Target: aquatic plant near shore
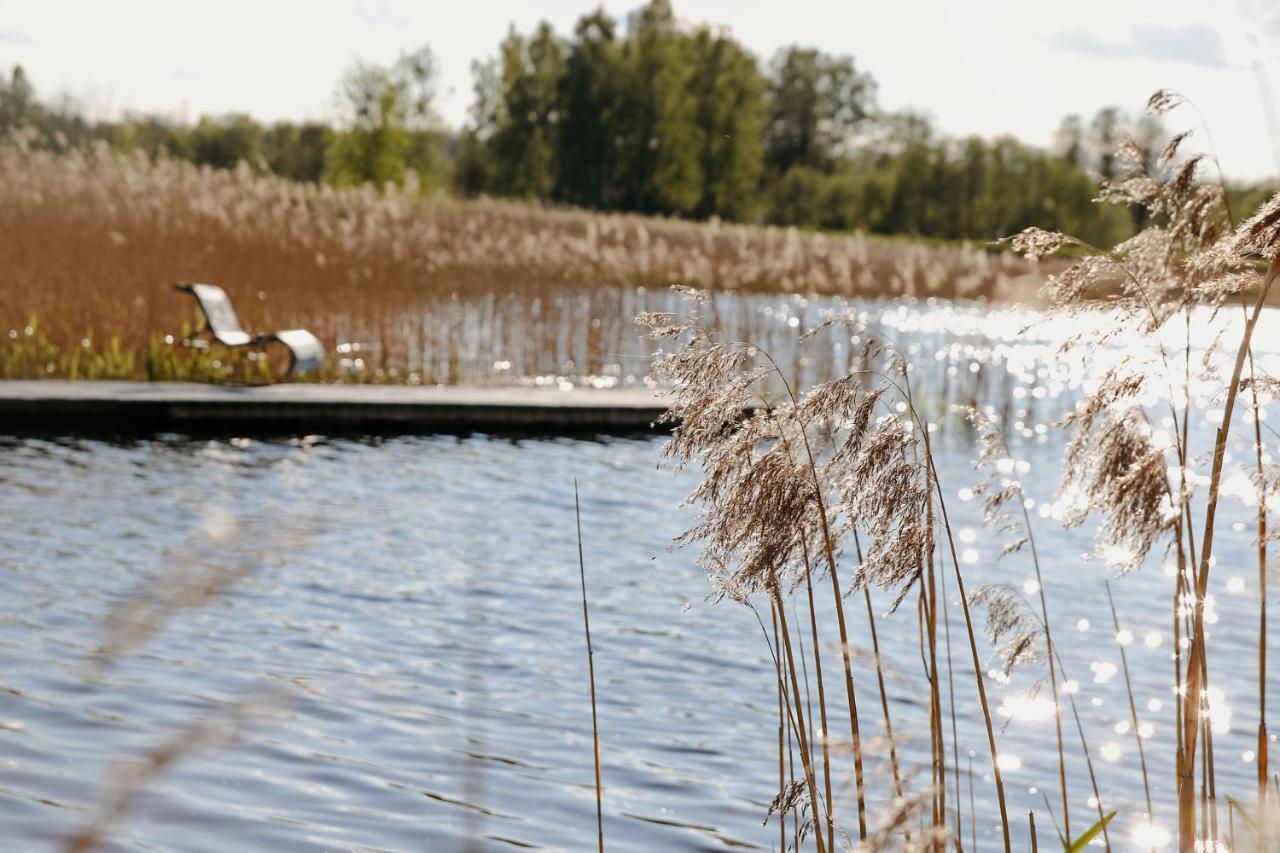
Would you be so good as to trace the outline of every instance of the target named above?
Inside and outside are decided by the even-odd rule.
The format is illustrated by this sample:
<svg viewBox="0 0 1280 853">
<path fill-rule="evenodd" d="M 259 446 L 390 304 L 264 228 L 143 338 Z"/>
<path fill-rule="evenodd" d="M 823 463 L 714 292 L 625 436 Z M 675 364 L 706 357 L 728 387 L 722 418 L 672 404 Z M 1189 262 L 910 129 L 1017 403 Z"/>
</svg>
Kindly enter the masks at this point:
<svg viewBox="0 0 1280 853">
<path fill-rule="evenodd" d="M 837 378 L 801 389 L 764 348 L 718 337 L 704 297 L 694 294 L 689 313 L 648 314 L 639 321 L 656 338 L 676 345 L 656 359 L 653 375 L 673 389 L 668 417 L 676 426 L 665 453 L 677 468 L 698 463 L 703 478 L 688 500 L 701 509 L 697 524 L 677 542 L 698 545 L 717 597 L 767 601 L 776 621 L 781 729 L 797 740 L 804 777 L 797 783 L 783 776 L 779 803 L 812 829 L 817 850 L 834 847 L 832 825 L 853 826 L 819 782 L 785 611 L 792 590 L 810 590 L 814 572 L 832 577 L 840 647 L 848 654 L 851 641 L 839 602 L 850 592 L 873 585 L 894 592 L 894 607 L 915 596 L 923 683 L 929 694 L 931 777 L 918 809 L 930 812 L 927 847 L 963 843 L 947 825 L 948 787 L 958 801 L 961 785 L 948 779 L 939 686 L 935 565 L 952 562 L 976 677 L 976 697 L 986 728 L 1004 845 L 1009 850 L 1011 835 L 1000 774 L 1001 762 L 969 605 L 984 606 L 1009 667 L 1040 660 L 1047 668 L 1056 730 L 1064 848 L 1073 850 L 1098 839 L 1109 848 L 1112 813 L 1104 813 L 1084 728 L 1052 637 L 1045 583 L 1021 486 L 1006 471 L 986 491 L 989 521 L 1021 529 L 1008 554 L 1030 545 L 1039 613 L 1012 591 L 989 586 L 967 594 L 929 441 L 933 425 L 918 415 L 909 380 L 915 367 L 887 343 L 857 328 L 853 339 L 874 339 Z M 1235 837 L 1218 800 L 1206 614 L 1218 510 L 1229 474 L 1254 482 L 1258 505 L 1256 545 L 1260 580 L 1258 702 L 1258 814 L 1268 814 L 1266 694 L 1267 505 L 1278 489 L 1272 460 L 1261 445 L 1265 409 L 1280 388 L 1253 359 L 1251 340 L 1280 268 L 1280 195 L 1234 230 L 1225 186 L 1198 178 L 1198 166 L 1217 157 L 1182 156 L 1183 133 L 1153 160 L 1132 144 L 1121 145 L 1121 174 L 1103 186 L 1101 198 L 1139 211 L 1147 226 L 1134 237 L 1106 251 L 1061 234 L 1031 229 L 1013 239 L 1014 248 L 1034 259 L 1071 247 L 1080 259 L 1050 279 L 1046 293 L 1059 312 L 1091 310 L 1104 295 L 1111 310 L 1062 348 L 1086 359 L 1123 334 L 1153 341 L 1151 358 L 1134 349 L 1089 387 L 1062 424 L 1070 433 L 1056 513 L 1068 525 L 1096 524 L 1098 552 L 1116 569 L 1135 570 L 1162 547 L 1174 554 L 1171 619 L 1174 630 L 1177 836 L 1180 850 L 1217 849 Z M 1067 695 L 1086 762 L 1099 820 L 1073 838 L 1060 693 Z M 860 845 L 908 844 L 908 819 L 890 842 L 865 832 L 863 797 L 904 796 L 896 772 L 893 791 L 865 792 L 861 768 L 855 763 Z M 1193 356 L 1192 313 L 1206 311 L 1225 324 L 1224 332 Z M 1233 422 L 1251 416 L 1250 464 L 1228 463 Z M 1148 781 L 1148 813 L 1133 835 L 1139 847 L 1156 846 L 1160 834 Z M 856 533 L 863 537 L 849 587 L 838 584 L 843 544 Z M 1190 419 L 1213 405 L 1216 428 L 1205 453 Z M 864 758 L 850 676 L 851 755 Z M 1011 459 L 989 442 L 983 457 L 998 468 Z M 1152 109 L 1166 109 L 1180 99 L 1159 92 Z M 1143 737 L 1130 691 L 1129 725 Z M 1238 301 L 1241 320 L 1234 326 L 1224 322 Z M 983 416 L 1005 429 L 989 410 Z"/>
<path fill-rule="evenodd" d="M 847 591 L 839 580 L 839 552 L 858 530 L 869 542 L 854 575 L 853 587 L 871 585 L 894 591 L 895 607 L 914 591 L 928 627 L 922 634 L 922 651 L 930 661 L 932 778 L 930 788 L 931 826 L 923 836 L 932 847 L 949 834 L 945 801 L 946 775 L 937 657 L 938 602 L 930 581 L 940 544 L 949 552 L 960 596 L 991 754 L 991 767 L 1001 811 L 1006 849 L 1010 849 L 1000 762 L 964 583 L 928 437 L 929 426 L 915 415 L 903 361 L 890 349 L 881 349 L 857 371 L 798 393 L 771 355 L 746 342 L 721 342 L 703 319 L 706 297 L 693 292 L 690 314 L 643 315 L 639 321 L 657 340 L 679 342 L 678 348 L 657 358 L 653 375 L 674 388 L 667 418 L 676 425 L 664 454 L 679 468 L 698 462 L 704 477 L 688 500 L 701 507 L 700 521 L 679 540 L 702 546 L 700 561 L 710 571 L 717 595 L 748 603 L 763 596 L 777 619 L 780 649 L 776 656 L 784 699 L 783 717 L 798 742 L 814 842 L 820 852 L 834 845 L 837 805 L 820 793 L 785 604 L 786 593 L 803 583 L 807 591 L 815 571 L 832 581 L 835 631 L 842 649 L 855 788 L 859 842 L 868 844 L 863 766 L 866 758 L 850 661 L 851 641 L 842 602 Z M 778 800 L 798 809 L 794 785 L 785 784 Z M 783 387 L 782 399 L 771 399 L 770 385 Z M 909 414 L 900 418 L 891 406 L 899 402 Z"/>
<path fill-rule="evenodd" d="M 1048 282 L 1057 303 L 1067 310 L 1079 310 L 1090 290 L 1106 279 L 1121 279 L 1123 292 L 1113 300 L 1116 327 L 1133 326 L 1155 336 L 1181 319 L 1187 333 L 1181 353 L 1160 344 L 1156 364 L 1133 362 L 1109 374 L 1067 419 L 1074 433 L 1064 471 L 1064 489 L 1077 497 L 1073 523 L 1097 517 L 1101 544 L 1127 567 L 1137 567 L 1157 543 L 1172 539 L 1178 562 L 1172 610 L 1176 633 L 1187 638 L 1187 654 L 1177 649 L 1179 708 L 1177 758 L 1179 848 L 1188 853 L 1198 844 L 1217 844 L 1221 836 L 1213 766 L 1212 733 L 1207 726 L 1208 669 L 1205 612 L 1209 579 L 1214 564 L 1215 518 L 1221 499 L 1228 445 L 1240 391 L 1247 385 L 1256 390 L 1266 379 L 1254 373 L 1250 342 L 1280 265 L 1280 195 L 1265 203 L 1254 216 L 1232 231 L 1229 195 L 1223 183 L 1196 180 L 1204 154 L 1177 160 L 1186 133 L 1174 138 L 1154 163 L 1132 145 L 1121 149 L 1127 160 L 1126 172 L 1103 188 L 1102 198 L 1143 210 L 1150 224 L 1134 237 L 1109 251 L 1097 250 L 1067 236 L 1031 230 L 1014 239 L 1015 248 L 1037 256 L 1069 244 L 1088 249 L 1090 255 Z M 1203 501 L 1199 507 L 1189 486 L 1195 456 L 1188 424 L 1197 386 L 1222 399 Z M 1222 312 L 1238 300 L 1243 316 L 1234 346 L 1219 338 L 1205 350 L 1197 376 L 1191 370 L 1190 312 L 1200 305 Z M 1270 492 L 1261 443 L 1259 409 L 1255 398 L 1253 447 L 1259 502 L 1257 543 L 1261 576 L 1266 574 L 1266 495 Z M 1260 748 L 1258 800 L 1265 807 L 1266 673 L 1260 669 L 1258 685 Z M 1144 401 L 1153 387 L 1164 393 L 1170 431 L 1159 427 L 1161 419 Z M 1172 93 L 1159 92 L 1151 98 L 1151 110 L 1162 113 L 1185 101 Z M 1259 656 L 1266 657 L 1265 591 L 1260 601 Z M 1200 804 L 1195 800 L 1197 757 L 1200 762 Z M 1258 259 L 1270 262 L 1265 274 L 1258 270 Z"/>
</svg>

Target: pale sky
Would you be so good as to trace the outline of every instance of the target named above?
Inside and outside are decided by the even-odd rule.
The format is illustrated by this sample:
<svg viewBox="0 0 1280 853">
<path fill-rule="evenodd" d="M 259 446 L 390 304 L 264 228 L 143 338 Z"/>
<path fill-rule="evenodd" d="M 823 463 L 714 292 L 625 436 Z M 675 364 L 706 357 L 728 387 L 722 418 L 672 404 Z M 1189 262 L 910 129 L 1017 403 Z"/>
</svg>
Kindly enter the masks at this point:
<svg viewBox="0 0 1280 853">
<path fill-rule="evenodd" d="M 1274 127 L 1280 114 L 1280 2 L 1273 0 L 916 0 L 818 2 L 813 0 L 673 0 L 680 18 L 725 26 L 763 60 L 792 42 L 850 55 L 878 81 L 880 105 L 886 109 L 913 108 L 928 113 L 946 134 L 1011 134 L 1033 143 L 1047 145 L 1062 116 L 1071 111 L 1089 117 L 1098 107 L 1114 103 L 1136 114 L 1152 91 L 1164 86 L 1193 98 L 1207 122 L 1227 174 L 1244 178 L 1275 177 L 1280 171 Z M 617 18 L 639 5 L 639 0 L 417 0 L 200 0 L 114 0 L 110 2 L 55 0 L 0 0 L 0 70 L 21 62 L 43 96 L 67 91 L 102 118 L 129 108 L 186 117 L 237 110 L 265 119 L 332 118 L 332 90 L 345 67 L 357 58 L 388 64 L 401 52 L 428 43 L 440 62 L 440 113 L 455 128 L 465 122 L 472 91 L 471 62 L 494 54 L 509 25 L 527 33 L 543 18 L 567 36 L 578 16 L 601 4 Z M 1184 109 L 1167 119 L 1173 131 L 1200 124 L 1196 113 Z"/>
</svg>

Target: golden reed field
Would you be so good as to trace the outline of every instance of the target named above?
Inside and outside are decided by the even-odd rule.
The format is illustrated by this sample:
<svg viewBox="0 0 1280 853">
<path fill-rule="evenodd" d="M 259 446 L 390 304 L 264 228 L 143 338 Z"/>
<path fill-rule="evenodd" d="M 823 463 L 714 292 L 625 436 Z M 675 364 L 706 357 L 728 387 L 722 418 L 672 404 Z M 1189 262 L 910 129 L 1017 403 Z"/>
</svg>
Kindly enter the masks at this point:
<svg viewBox="0 0 1280 853">
<path fill-rule="evenodd" d="M 20 139 L 0 148 L 0 376 L 92 378 L 253 378 L 253 367 L 236 354 L 183 349 L 197 317 L 190 300 L 170 291 L 172 281 L 206 281 L 224 286 L 251 333 L 305 326 L 322 338 L 331 354 L 324 378 L 356 381 L 481 382 L 513 354 L 524 375 L 561 372 L 569 361 L 589 373 L 601 365 L 590 363 L 635 337 L 633 315 L 652 306 L 635 296 L 677 283 L 716 290 L 785 292 L 828 295 L 1003 298 L 1034 293 L 1039 281 L 1028 262 L 987 247 L 934 246 L 900 241 L 556 209 L 488 200 L 423 199 L 415 190 L 334 189 L 257 174 L 247 167 L 221 172 L 174 160 L 117 154 L 106 147 L 62 154 L 33 149 Z"/>
</svg>

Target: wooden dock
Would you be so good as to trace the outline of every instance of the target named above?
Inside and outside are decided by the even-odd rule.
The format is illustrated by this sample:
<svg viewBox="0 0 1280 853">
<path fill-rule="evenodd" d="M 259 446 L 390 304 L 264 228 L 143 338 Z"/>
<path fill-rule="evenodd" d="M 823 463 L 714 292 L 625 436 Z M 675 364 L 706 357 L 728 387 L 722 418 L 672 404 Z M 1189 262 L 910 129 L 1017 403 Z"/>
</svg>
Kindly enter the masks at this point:
<svg viewBox="0 0 1280 853">
<path fill-rule="evenodd" d="M 49 381 L 0 381 L 0 436 L 55 435 L 101 435 L 138 436 L 165 433 L 228 436 L 271 434 L 298 435 L 444 433 L 539 434 L 631 434 L 652 432 L 665 406 L 652 389 L 563 390 L 534 387 L 425 387 L 319 384 L 283 384 L 267 386 L 237 386 L 171 382 Z"/>
</svg>

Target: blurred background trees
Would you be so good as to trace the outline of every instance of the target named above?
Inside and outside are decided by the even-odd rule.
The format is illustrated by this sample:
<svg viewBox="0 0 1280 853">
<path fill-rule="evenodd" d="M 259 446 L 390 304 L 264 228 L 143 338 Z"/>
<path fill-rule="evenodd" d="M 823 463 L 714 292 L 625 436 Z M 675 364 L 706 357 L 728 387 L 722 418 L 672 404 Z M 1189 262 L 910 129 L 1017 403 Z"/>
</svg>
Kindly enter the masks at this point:
<svg viewBox="0 0 1280 853">
<path fill-rule="evenodd" d="M 446 134 L 434 110 L 436 67 L 430 48 L 424 46 L 412 53 L 404 54 L 388 68 L 358 60 L 345 74 L 335 93 L 340 120 L 325 149 L 323 176 L 335 184 L 402 184 L 410 171 L 416 174 L 419 186 L 428 190 L 444 186 L 449 178 L 449 163 L 445 152 Z"/>
<path fill-rule="evenodd" d="M 63 148 L 100 141 L 122 150 L 182 158 L 222 170 L 242 163 L 298 181 L 411 185 L 418 191 L 499 196 L 607 210 L 935 238 L 993 240 L 1032 224 L 1069 231 L 1099 244 L 1115 243 L 1142 225 L 1138 213 L 1094 203 L 1097 181 L 1117 175 L 1115 147 L 1127 135 L 1152 154 L 1163 146 L 1163 130 L 1148 119 L 1135 121 L 1113 106 L 1090 117 L 1067 115 L 1047 150 L 1009 138 L 950 138 L 939 133 L 924 114 L 884 111 L 877 105 L 875 80 L 851 58 L 793 45 L 763 63 L 721 27 L 687 24 L 677 17 L 669 0 L 652 0 L 621 21 L 600 10 L 582 16 L 568 35 L 543 23 L 527 34 L 510 30 L 491 59 L 474 64 L 475 95 L 468 124 L 457 131 L 445 127 L 435 111 L 436 67 L 430 48 L 422 47 L 387 66 L 357 61 L 336 85 L 334 121 L 262 124 L 244 113 L 201 117 L 193 126 L 151 115 L 92 122 L 71 100 L 41 101 L 22 67 L 0 78 L 0 135 L 25 127 L 34 144 Z M 1267 188 L 1251 187 L 1236 192 L 1259 197 Z"/>
</svg>

